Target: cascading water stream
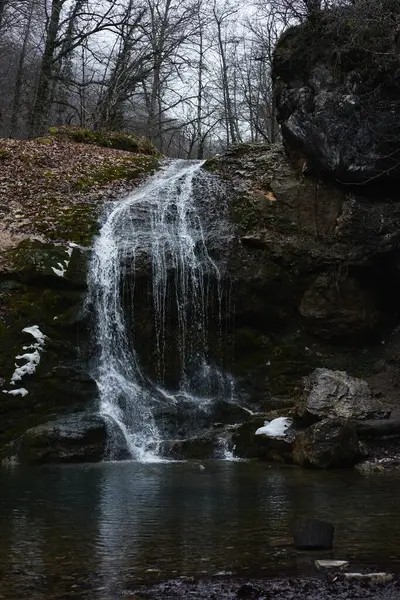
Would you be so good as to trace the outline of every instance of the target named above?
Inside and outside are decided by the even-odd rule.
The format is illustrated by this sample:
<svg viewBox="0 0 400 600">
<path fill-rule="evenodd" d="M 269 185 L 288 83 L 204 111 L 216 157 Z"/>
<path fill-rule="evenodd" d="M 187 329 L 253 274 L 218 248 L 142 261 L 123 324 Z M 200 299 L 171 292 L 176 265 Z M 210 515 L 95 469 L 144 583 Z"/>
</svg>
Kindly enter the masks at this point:
<svg viewBox="0 0 400 600">
<path fill-rule="evenodd" d="M 226 395 L 232 394 L 232 379 L 207 363 L 207 305 L 211 279 L 217 282 L 217 319 L 221 319 L 221 303 L 222 291 L 219 268 L 208 252 L 202 220 L 193 193 L 193 183 L 196 178 L 206 178 L 199 161 L 173 161 L 125 199 L 114 204 L 95 242 L 89 272 L 89 299 L 94 313 L 95 335 L 98 351 L 93 366 L 93 375 L 97 383 L 99 392 L 100 412 L 110 425 L 110 431 L 123 436 L 131 457 L 140 461 L 156 460 L 161 437 L 153 412 L 155 396 L 160 395 L 175 403 L 181 398 L 206 405 L 210 402 L 211 384 L 214 380 L 214 392 Z M 127 264 L 130 270 L 131 296 L 135 293 L 135 268 L 143 261 L 148 261 L 151 280 L 159 382 L 151 382 L 140 366 L 134 338 L 128 326 L 122 281 L 126 278 Z M 179 391 L 171 393 L 162 388 L 165 365 L 167 313 L 170 308 L 171 290 L 177 319 L 180 372 Z M 115 435 L 109 434 L 109 458 L 115 458 Z"/>
</svg>

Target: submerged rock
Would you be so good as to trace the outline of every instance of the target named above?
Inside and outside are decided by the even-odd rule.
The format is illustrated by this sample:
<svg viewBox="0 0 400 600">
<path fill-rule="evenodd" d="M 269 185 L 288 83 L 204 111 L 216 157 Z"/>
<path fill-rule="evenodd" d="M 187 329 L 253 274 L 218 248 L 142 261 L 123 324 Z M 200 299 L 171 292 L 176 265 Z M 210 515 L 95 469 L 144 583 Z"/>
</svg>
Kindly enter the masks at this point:
<svg viewBox="0 0 400 600">
<path fill-rule="evenodd" d="M 312 374 L 303 379 L 303 389 L 299 397 L 294 411 L 297 418 L 309 423 L 328 418 L 333 419 L 339 418 L 355 420 L 377 418 L 384 418 L 390 415 L 389 411 L 378 398 L 374 397 L 366 381 L 349 376 L 345 371 L 334 371 L 324 368 L 316 368 Z"/>
<path fill-rule="evenodd" d="M 354 426 L 350 423 L 341 419 L 326 419 L 311 426 L 307 429 L 296 436 L 293 447 L 293 461 L 297 464 L 304 467 L 324 468 L 334 468 L 351 467 L 362 458 L 362 449 Z"/>
<path fill-rule="evenodd" d="M 334 526 L 332 523 L 311 518 L 300 518 L 295 521 L 293 528 L 294 548 L 304 550 L 318 549 L 322 550 L 331 549 L 333 545 L 334 535 Z"/>
</svg>

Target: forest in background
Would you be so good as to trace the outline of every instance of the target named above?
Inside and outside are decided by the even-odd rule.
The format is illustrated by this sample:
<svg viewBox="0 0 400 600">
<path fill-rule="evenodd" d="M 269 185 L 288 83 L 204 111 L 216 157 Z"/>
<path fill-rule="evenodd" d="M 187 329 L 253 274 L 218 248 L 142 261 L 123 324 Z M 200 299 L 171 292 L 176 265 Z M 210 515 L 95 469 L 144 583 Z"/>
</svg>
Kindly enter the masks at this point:
<svg viewBox="0 0 400 600">
<path fill-rule="evenodd" d="M 0 137 L 25 138 L 44 135 L 50 126 L 71 125 L 94 129 L 122 130 L 149 137 L 161 152 L 173 157 L 202 158 L 241 141 L 274 142 L 278 136 L 273 97 L 271 74 L 274 47 L 283 29 L 340 2 L 325 0 L 253 0 L 247 6 L 236 0 L 0 0 Z"/>
</svg>

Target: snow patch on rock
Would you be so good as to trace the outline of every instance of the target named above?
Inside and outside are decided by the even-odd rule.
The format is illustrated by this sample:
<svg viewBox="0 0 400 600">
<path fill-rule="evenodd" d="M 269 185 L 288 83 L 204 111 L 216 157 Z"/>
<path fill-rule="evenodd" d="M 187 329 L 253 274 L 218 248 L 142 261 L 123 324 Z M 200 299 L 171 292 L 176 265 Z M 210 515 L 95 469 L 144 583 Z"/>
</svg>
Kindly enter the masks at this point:
<svg viewBox="0 0 400 600">
<path fill-rule="evenodd" d="M 74 242 L 69 242 L 68 247 L 65 251 L 68 257 L 68 258 L 63 261 L 64 262 L 59 262 L 57 263 L 57 267 L 52 267 L 53 272 L 58 276 L 60 277 L 64 277 L 70 263 L 71 258 L 73 251 L 74 248 L 79 248 L 78 244 L 72 243 Z"/>
<path fill-rule="evenodd" d="M 30 334 L 34 339 L 36 341 L 29 345 L 23 346 L 23 350 L 29 350 L 31 351 L 16 356 L 16 361 L 24 361 L 23 364 L 15 363 L 15 369 L 10 381 L 10 385 L 15 385 L 16 382 L 21 381 L 24 376 L 31 375 L 35 372 L 37 367 L 40 362 L 40 355 L 43 350 L 46 340 L 46 336 L 42 333 L 37 325 L 33 325 L 23 329 L 22 332 Z M 21 388 L 9 390 L 3 390 L 3 392 L 14 396 L 20 395 L 23 397 L 29 393 L 25 388 L 21 387 Z"/>
<path fill-rule="evenodd" d="M 270 422 L 266 421 L 263 427 L 258 428 L 255 433 L 257 435 L 264 435 L 275 438 L 285 437 L 287 430 L 292 424 L 291 418 L 283 417 L 278 417 Z"/>
<path fill-rule="evenodd" d="M 20 395 L 23 397 L 27 395 L 28 393 L 28 391 L 24 388 L 20 388 L 12 390 L 6 391 L 8 390 L 3 390 L 3 394 L 4 393 L 14 396 Z"/>
</svg>

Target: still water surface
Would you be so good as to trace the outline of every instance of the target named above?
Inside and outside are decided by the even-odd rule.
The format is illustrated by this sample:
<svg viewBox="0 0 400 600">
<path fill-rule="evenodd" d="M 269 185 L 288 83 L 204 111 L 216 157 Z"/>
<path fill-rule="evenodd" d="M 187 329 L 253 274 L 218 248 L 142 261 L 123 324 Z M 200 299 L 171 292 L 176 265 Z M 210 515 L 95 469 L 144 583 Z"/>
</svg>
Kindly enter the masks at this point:
<svg viewBox="0 0 400 600">
<path fill-rule="evenodd" d="M 139 464 L 133 462 L 90 465 L 0 469 L 0 598 L 12 599 L 89 598 L 93 600 L 128 598 L 137 584 L 145 581 L 189 575 L 208 577 L 223 572 L 247 576 L 270 576 L 308 572 L 315 557 L 295 552 L 290 545 L 291 523 L 295 517 L 310 515 L 331 520 L 336 526 L 334 557 L 351 559 L 354 566 L 383 567 L 400 571 L 400 516 L 399 511 L 400 477 L 392 474 L 367 478 L 352 472 L 314 472 L 291 468 L 279 468 L 257 463 L 204 462 L 205 469 L 198 463 Z"/>
</svg>

